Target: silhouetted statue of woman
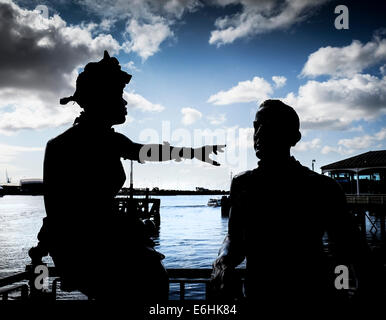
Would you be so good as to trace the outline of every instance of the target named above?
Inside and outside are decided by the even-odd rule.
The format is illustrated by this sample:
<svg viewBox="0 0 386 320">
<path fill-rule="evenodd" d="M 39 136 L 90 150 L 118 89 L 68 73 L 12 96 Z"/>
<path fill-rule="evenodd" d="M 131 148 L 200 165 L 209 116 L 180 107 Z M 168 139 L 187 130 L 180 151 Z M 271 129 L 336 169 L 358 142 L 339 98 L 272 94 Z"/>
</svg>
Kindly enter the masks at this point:
<svg viewBox="0 0 386 320">
<path fill-rule="evenodd" d="M 135 143 L 122 134 L 115 132 L 112 126 L 124 123 L 127 112 L 126 107 L 127 102 L 122 97 L 125 85 L 129 83 L 131 76 L 122 70 L 117 59 L 111 56 L 105 51 L 102 61 L 88 63 L 78 77 L 74 95 L 60 100 L 62 105 L 72 101 L 77 102 L 83 110 L 72 127 L 47 143 L 44 162 L 45 205 L 47 216 L 38 237 L 41 251 L 48 250 L 62 279 L 62 287 L 81 291 L 90 297 L 98 299 L 114 299 L 131 296 L 137 301 L 161 299 L 167 299 L 168 291 L 168 278 L 161 262 L 162 255 L 147 246 L 143 223 L 132 214 L 130 220 L 123 223 L 121 219 L 114 211 L 114 198 L 125 182 L 125 174 L 120 158 L 135 160 L 141 162 L 189 159 L 196 158 L 214 165 L 220 165 L 208 157 L 213 152 L 222 151 L 223 146 L 206 146 L 198 149 L 173 147 L 168 144 L 159 144 L 145 145 Z M 32 250 L 31 256 L 37 253 Z"/>
</svg>

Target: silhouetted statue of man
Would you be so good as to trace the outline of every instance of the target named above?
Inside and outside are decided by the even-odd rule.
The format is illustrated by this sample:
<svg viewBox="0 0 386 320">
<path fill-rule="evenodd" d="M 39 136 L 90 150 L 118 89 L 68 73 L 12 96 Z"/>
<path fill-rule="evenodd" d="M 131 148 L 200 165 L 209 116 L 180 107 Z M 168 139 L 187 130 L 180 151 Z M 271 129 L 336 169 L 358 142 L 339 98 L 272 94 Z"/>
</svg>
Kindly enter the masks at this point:
<svg viewBox="0 0 386 320">
<path fill-rule="evenodd" d="M 41 244 L 30 252 L 32 257 L 47 250 L 52 257 L 64 285 L 68 289 L 77 289 L 91 297 L 98 299 L 115 299 L 131 297 L 137 301 L 161 299 L 167 299 L 168 291 L 168 278 L 161 262 L 162 256 L 148 246 L 143 223 L 137 218 L 135 212 L 124 219 L 114 212 L 114 198 L 125 182 L 125 174 L 120 158 L 135 160 L 140 162 L 173 160 L 180 161 L 184 158 L 196 158 L 214 165 L 220 165 L 208 157 L 212 153 L 222 152 L 223 146 L 205 146 L 197 149 L 177 147 L 173 147 L 166 143 L 147 145 L 135 143 L 122 134 L 115 132 L 112 126 L 124 123 L 127 112 L 126 107 L 127 102 L 122 98 L 125 85 L 129 83 L 131 76 L 122 70 L 117 59 L 111 56 L 105 51 L 104 57 L 101 61 L 88 63 L 78 77 L 76 83 L 76 90 L 73 96 L 61 99 L 61 105 L 72 101 L 77 102 L 83 110 L 72 127 L 47 143 L 44 162 L 45 205 L 47 216 L 38 237 Z"/>
<path fill-rule="evenodd" d="M 247 299 L 258 313 L 259 308 L 274 304 L 281 307 L 288 303 L 299 308 L 308 303 L 326 303 L 335 299 L 336 289 L 333 281 L 339 276 L 334 273 L 336 265 L 348 266 L 356 262 L 356 252 L 361 246 L 356 227 L 351 216 L 347 210 L 345 196 L 340 187 L 333 179 L 316 173 L 303 166 L 290 155 L 290 148 L 296 145 L 301 138 L 298 116 L 294 109 L 278 100 L 266 100 L 258 109 L 254 123 L 254 148 L 257 156 L 260 160 L 256 169 L 244 172 L 234 177 L 231 185 L 230 198 L 231 203 L 228 232 L 218 257 L 214 264 L 213 277 L 214 286 L 222 289 L 222 295 L 231 294 L 233 271 L 246 257 L 246 273 L 245 294 Z M 323 237 L 326 231 L 328 235 L 333 264 L 326 256 L 323 244 Z M 354 276 L 350 268 L 350 278 Z"/>
</svg>

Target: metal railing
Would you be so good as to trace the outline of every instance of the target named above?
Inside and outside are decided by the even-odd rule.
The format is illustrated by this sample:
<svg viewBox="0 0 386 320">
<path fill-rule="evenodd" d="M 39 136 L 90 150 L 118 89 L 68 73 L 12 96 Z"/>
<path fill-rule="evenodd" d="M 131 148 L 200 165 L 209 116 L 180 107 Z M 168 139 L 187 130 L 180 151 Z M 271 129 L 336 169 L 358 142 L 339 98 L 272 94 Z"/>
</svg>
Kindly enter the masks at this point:
<svg viewBox="0 0 386 320">
<path fill-rule="evenodd" d="M 167 269 L 169 277 L 169 285 L 174 283 L 179 284 L 179 300 L 185 300 L 186 295 L 187 293 L 186 284 L 205 284 L 205 300 L 208 296 L 210 279 L 212 269 Z M 0 297 L 4 300 L 8 300 L 10 292 L 20 291 L 21 295 L 16 299 L 25 300 L 29 299 L 32 293 L 31 286 L 36 276 L 33 271 L 34 269 L 32 265 L 26 266 L 26 271 L 1 279 L 0 280 Z M 49 277 L 53 279 L 50 292 L 45 292 L 45 297 L 49 296 L 50 299 L 55 300 L 57 299 L 58 285 L 61 281 L 54 266 L 49 268 Z M 236 272 L 243 282 L 245 279 L 245 269 L 236 269 Z"/>
<path fill-rule="evenodd" d="M 386 205 L 386 195 L 346 195 L 346 200 L 348 204 L 363 204 L 382 205 Z"/>
<path fill-rule="evenodd" d="M 3 301 L 4 301 L 8 300 L 9 296 L 9 295 L 11 292 L 20 291 L 21 293 L 20 300 L 27 300 L 28 298 L 29 289 L 27 284 L 18 284 L 20 285 L 15 285 L 9 286 L 5 288 L 0 288 L 0 296 L 1 296 Z"/>
</svg>

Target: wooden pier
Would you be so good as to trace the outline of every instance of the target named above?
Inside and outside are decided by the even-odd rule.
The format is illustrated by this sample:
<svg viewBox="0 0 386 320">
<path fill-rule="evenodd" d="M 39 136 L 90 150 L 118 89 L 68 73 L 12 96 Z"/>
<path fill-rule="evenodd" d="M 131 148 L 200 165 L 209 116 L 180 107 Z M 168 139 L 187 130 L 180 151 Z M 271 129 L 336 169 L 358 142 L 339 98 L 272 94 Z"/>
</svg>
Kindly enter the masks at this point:
<svg viewBox="0 0 386 320">
<path fill-rule="evenodd" d="M 347 205 L 350 210 L 361 210 L 382 212 L 383 211 L 386 215 L 386 194 L 374 195 L 357 195 L 347 194 L 346 197 Z M 222 211 L 222 216 L 227 217 L 229 214 L 230 203 L 229 196 L 223 196 L 221 200 Z"/>
<path fill-rule="evenodd" d="M 229 217 L 230 205 L 230 198 L 231 197 L 223 195 L 221 199 L 221 216 L 224 218 Z"/>
<path fill-rule="evenodd" d="M 27 265 L 25 271 L 2 279 L 0 279 L 0 294 L 1 300 L 9 300 L 12 292 L 12 299 L 25 301 L 32 300 L 37 301 L 42 300 L 57 301 L 57 293 L 60 288 L 61 281 L 59 276 L 55 267 L 48 267 L 48 277 L 52 280 L 48 282 L 51 283 L 50 288 L 46 291 L 36 289 L 34 284 L 36 279 L 39 274 L 35 273 L 36 265 Z M 204 301 L 208 298 L 210 278 L 212 270 L 210 269 L 167 269 L 169 277 L 169 284 L 179 284 L 179 290 L 178 294 L 179 300 L 186 300 L 186 296 L 188 289 L 185 284 L 194 284 L 201 283 L 205 285 Z M 245 269 L 236 269 L 236 273 L 239 277 L 241 282 L 245 281 Z M 15 291 L 18 295 L 15 297 Z"/>
<path fill-rule="evenodd" d="M 149 190 L 147 190 L 144 197 L 140 198 L 134 198 L 132 194 L 128 196 L 117 196 L 115 199 L 115 203 L 117 210 L 119 214 L 136 214 L 139 219 L 143 220 L 147 219 L 153 221 L 156 227 L 160 227 L 160 199 L 152 198 L 149 197 Z"/>
<path fill-rule="evenodd" d="M 364 236 L 366 236 L 367 231 L 374 234 L 380 231 L 380 240 L 385 243 L 386 239 L 386 194 L 372 195 L 355 195 L 347 194 L 346 197 L 347 205 L 350 211 L 356 219 L 361 231 Z M 366 228 L 366 221 L 368 221 L 370 225 L 370 229 L 368 231 Z M 370 217 L 374 217 L 373 219 Z"/>
<path fill-rule="evenodd" d="M 375 209 L 385 209 L 386 203 L 386 195 L 382 194 L 378 195 L 354 195 L 348 194 L 347 193 L 346 198 L 347 203 L 350 208 L 354 208 Z"/>
</svg>

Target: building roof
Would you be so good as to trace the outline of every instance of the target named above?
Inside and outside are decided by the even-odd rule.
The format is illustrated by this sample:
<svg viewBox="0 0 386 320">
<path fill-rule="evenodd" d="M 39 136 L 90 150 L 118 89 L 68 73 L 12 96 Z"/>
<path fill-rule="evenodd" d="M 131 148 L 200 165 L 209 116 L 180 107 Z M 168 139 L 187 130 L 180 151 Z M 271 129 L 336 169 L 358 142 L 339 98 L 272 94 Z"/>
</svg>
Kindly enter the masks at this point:
<svg viewBox="0 0 386 320">
<path fill-rule="evenodd" d="M 386 167 L 386 150 L 382 150 L 378 151 L 371 151 L 355 156 L 336 162 L 326 165 L 321 167 L 322 171 L 327 171 L 337 169 L 359 169 L 363 168 L 382 167 Z"/>
</svg>

